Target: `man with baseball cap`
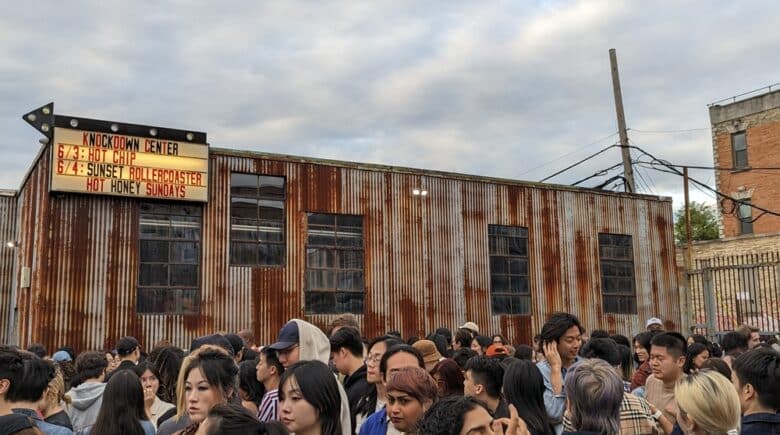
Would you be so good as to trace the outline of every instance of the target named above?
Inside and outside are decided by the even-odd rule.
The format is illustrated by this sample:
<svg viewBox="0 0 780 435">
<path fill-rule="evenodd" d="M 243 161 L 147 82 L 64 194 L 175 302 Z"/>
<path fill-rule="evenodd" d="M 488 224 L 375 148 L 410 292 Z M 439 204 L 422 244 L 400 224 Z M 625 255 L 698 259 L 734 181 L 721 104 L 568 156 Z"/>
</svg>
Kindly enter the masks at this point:
<svg viewBox="0 0 780 435">
<path fill-rule="evenodd" d="M 655 317 L 649 318 L 646 323 L 646 330 L 649 331 L 658 331 L 663 332 L 664 330 L 664 326 L 662 320 L 658 318 Z"/>
<path fill-rule="evenodd" d="M 477 324 L 471 321 L 469 321 L 460 326 L 460 329 L 466 329 L 470 331 L 474 334 L 480 333 L 479 332 L 479 328 Z"/>
<path fill-rule="evenodd" d="M 331 355 L 330 341 L 323 331 L 311 323 L 298 319 L 291 319 L 279 330 L 277 341 L 268 347 L 275 351 L 279 361 L 285 369 L 300 361 L 318 360 L 327 365 Z M 339 381 L 338 385 L 341 398 L 341 412 L 340 417 L 343 435 L 351 435 L 352 431 L 348 398 L 343 387 Z"/>
</svg>

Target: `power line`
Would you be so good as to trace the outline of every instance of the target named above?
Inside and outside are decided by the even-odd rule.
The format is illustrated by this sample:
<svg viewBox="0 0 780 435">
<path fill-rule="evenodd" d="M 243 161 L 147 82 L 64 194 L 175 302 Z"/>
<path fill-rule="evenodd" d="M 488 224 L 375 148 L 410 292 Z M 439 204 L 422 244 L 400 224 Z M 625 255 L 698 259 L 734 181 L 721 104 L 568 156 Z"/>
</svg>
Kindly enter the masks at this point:
<svg viewBox="0 0 780 435">
<path fill-rule="evenodd" d="M 576 186 L 588 180 L 599 176 L 606 175 L 609 171 L 614 169 L 623 165 L 623 163 L 622 162 L 609 167 L 599 171 L 590 176 L 587 177 L 576 182 L 571 184 L 571 186 Z"/>
<path fill-rule="evenodd" d="M 763 213 L 750 220 L 739 217 L 744 222 L 754 222 L 764 215 L 768 214 L 776 216 L 780 216 L 780 212 L 776 212 L 754 204 L 743 199 L 738 199 L 717 190 L 693 178 L 689 177 L 689 181 L 699 185 L 704 188 L 713 192 L 723 199 L 720 201 L 721 209 L 725 211 L 724 200 L 728 200 L 732 202 L 733 206 L 730 214 L 733 214 L 738 209 L 737 205 L 741 205 L 748 206 Z M 649 167 L 664 172 L 668 172 L 676 175 L 683 176 L 683 174 L 673 166 L 649 153 L 635 145 L 629 145 L 629 147 L 636 149 L 643 155 L 649 156 L 652 160 Z M 656 163 L 671 169 L 671 171 L 663 170 L 656 167 Z M 640 162 L 644 164 L 649 162 Z"/>
<path fill-rule="evenodd" d="M 683 165 L 675 164 L 668 162 L 664 162 L 669 166 L 678 168 L 687 167 L 690 169 L 711 170 L 718 171 L 743 171 L 766 170 L 780 170 L 780 167 L 755 167 L 735 168 L 707 166 L 687 165 Z"/>
<path fill-rule="evenodd" d="M 619 132 L 615 132 L 607 136 L 603 137 L 588 144 L 579 147 L 578 146 L 576 150 L 544 163 L 519 174 L 517 178 L 521 176 L 560 160 L 564 158 L 581 152 L 585 149 L 592 146 L 602 142 L 607 139 L 611 138 L 617 135 Z"/>
<path fill-rule="evenodd" d="M 572 168 L 577 166 L 603 153 L 608 150 L 617 146 L 618 145 L 614 144 L 608 146 L 593 154 L 565 168 L 551 175 L 546 177 L 539 181 L 541 183 L 547 180 L 567 171 Z"/>
<path fill-rule="evenodd" d="M 710 126 L 706 128 L 694 128 L 690 129 L 672 130 L 642 130 L 631 128 L 627 130 L 639 133 L 652 134 L 669 134 L 684 133 L 698 131 L 710 130 Z"/>
</svg>

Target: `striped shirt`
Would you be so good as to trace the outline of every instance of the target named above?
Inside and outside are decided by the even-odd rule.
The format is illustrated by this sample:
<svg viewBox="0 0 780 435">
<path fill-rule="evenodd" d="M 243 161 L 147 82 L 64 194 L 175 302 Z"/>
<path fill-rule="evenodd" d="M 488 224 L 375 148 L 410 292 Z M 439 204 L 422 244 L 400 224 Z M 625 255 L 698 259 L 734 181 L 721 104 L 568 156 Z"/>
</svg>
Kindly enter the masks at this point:
<svg viewBox="0 0 780 435">
<path fill-rule="evenodd" d="M 262 398 L 257 417 L 261 421 L 263 422 L 278 421 L 278 388 L 267 392 Z"/>
</svg>

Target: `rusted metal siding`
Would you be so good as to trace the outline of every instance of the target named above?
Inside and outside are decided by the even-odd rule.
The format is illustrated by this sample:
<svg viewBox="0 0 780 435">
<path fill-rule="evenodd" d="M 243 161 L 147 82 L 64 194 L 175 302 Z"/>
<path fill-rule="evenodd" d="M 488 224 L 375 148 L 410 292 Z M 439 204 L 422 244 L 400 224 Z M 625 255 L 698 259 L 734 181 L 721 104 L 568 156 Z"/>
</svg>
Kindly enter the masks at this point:
<svg viewBox="0 0 780 435">
<path fill-rule="evenodd" d="M 10 318 L 15 305 L 12 300 L 13 296 L 13 288 L 15 284 L 14 275 L 14 266 L 17 253 L 16 248 L 6 247 L 7 241 L 17 241 L 17 235 L 16 216 L 17 210 L 16 203 L 17 199 L 14 191 L 0 191 L 0 343 L 7 343 L 11 341 L 9 323 Z"/>
<path fill-rule="evenodd" d="M 33 268 L 33 291 L 19 290 L 21 341 L 25 344 L 38 341 L 52 347 L 68 344 L 80 349 L 113 347 L 116 339 L 130 333 L 149 346 L 163 338 L 186 348 L 197 335 L 251 328 L 261 344 L 273 341 L 279 328 L 291 317 L 305 318 L 323 327 L 333 319 L 332 315 L 305 315 L 303 293 L 305 284 L 307 212 L 319 212 L 364 215 L 366 312 L 358 317 L 367 336 L 378 335 L 394 328 L 406 335 L 421 335 L 443 325 L 452 328 L 468 320 L 477 322 L 483 332 L 502 332 L 513 342 L 529 342 L 551 312 L 562 309 L 578 314 L 588 329 L 600 328 L 629 335 L 643 329 L 647 317 L 659 316 L 678 326 L 680 318 L 673 250 L 671 200 L 428 172 L 219 150 L 211 150 L 209 202 L 203 206 L 201 257 L 201 314 L 196 316 L 172 315 L 137 315 L 135 309 L 138 262 L 138 202 L 130 199 L 48 193 L 48 158 L 40 159 L 20 192 L 20 231 L 23 235 L 20 262 Z M 273 267 L 238 267 L 229 265 L 231 171 L 286 177 L 286 265 Z M 491 224 L 528 227 L 529 234 L 529 274 L 532 299 L 531 314 L 523 316 L 492 315 L 487 228 Z M 603 314 L 597 237 L 601 231 L 633 236 L 638 315 Z M 415 187 L 429 191 L 425 197 L 410 194 Z"/>
</svg>

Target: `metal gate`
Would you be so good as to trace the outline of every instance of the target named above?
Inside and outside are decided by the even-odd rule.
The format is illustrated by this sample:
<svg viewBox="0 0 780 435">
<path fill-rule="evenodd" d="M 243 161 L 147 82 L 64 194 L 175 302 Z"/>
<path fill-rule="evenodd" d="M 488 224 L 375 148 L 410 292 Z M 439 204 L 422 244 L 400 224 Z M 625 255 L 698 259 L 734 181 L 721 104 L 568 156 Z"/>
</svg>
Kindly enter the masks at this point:
<svg viewBox="0 0 780 435">
<path fill-rule="evenodd" d="M 759 328 L 763 334 L 780 332 L 780 252 L 765 253 L 718 257 L 708 259 L 696 260 L 693 270 L 687 271 L 691 311 L 690 315 L 695 333 L 717 336 L 720 332 L 733 330 L 743 323 Z"/>
</svg>

